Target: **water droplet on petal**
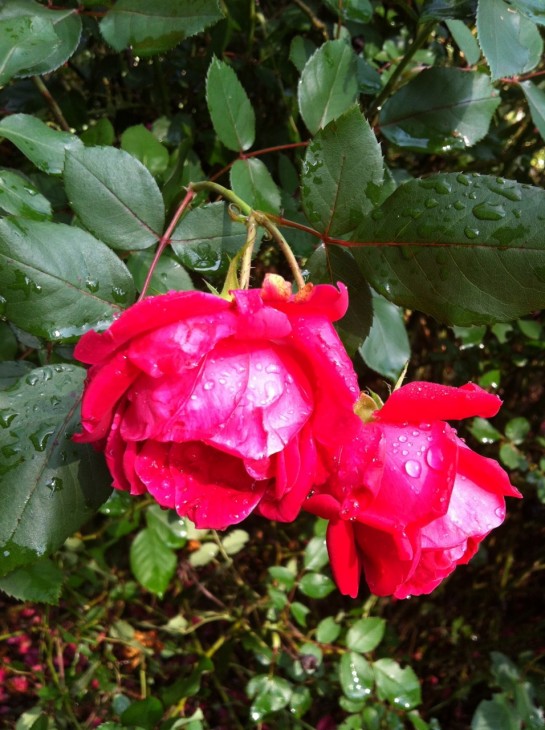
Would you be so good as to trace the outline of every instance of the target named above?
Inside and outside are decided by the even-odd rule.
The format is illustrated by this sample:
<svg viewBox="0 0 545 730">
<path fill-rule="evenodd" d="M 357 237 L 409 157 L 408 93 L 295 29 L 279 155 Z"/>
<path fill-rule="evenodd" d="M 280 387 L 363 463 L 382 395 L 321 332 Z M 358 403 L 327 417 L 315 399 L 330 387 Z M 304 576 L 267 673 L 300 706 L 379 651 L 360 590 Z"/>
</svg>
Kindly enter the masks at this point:
<svg viewBox="0 0 545 730">
<path fill-rule="evenodd" d="M 421 464 L 414 460 L 408 460 L 404 466 L 406 472 L 410 477 L 417 478 L 421 475 Z"/>
</svg>

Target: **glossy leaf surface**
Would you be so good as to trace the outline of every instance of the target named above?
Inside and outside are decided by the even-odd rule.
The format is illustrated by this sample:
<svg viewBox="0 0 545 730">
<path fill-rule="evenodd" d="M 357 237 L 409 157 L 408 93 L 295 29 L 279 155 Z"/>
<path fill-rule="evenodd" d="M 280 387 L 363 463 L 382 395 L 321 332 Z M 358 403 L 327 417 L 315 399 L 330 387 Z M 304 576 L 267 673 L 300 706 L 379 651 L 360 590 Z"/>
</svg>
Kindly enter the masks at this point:
<svg viewBox="0 0 545 730">
<path fill-rule="evenodd" d="M 16 568 L 33 562 L 56 549 L 86 520 L 93 514 L 110 493 L 111 478 L 105 467 L 103 457 L 90 446 L 73 443 L 71 438 L 79 423 L 79 407 L 85 372 L 83 368 L 70 365 L 55 365 L 38 368 L 22 378 L 10 389 L 0 393 L 0 450 L 3 456 L 0 478 L 0 500 L 3 506 L 0 516 L 0 575 L 5 575 Z"/>
<path fill-rule="evenodd" d="M 539 212 L 545 204 L 545 192 L 538 188 L 488 176 L 447 173 L 411 181 L 401 186 L 370 217 L 353 236 L 355 241 L 377 243 L 376 247 L 355 247 L 352 252 L 372 286 L 389 299 L 404 306 L 427 312 L 442 321 L 463 326 L 507 321 L 545 306 L 545 246 Z"/>
</svg>

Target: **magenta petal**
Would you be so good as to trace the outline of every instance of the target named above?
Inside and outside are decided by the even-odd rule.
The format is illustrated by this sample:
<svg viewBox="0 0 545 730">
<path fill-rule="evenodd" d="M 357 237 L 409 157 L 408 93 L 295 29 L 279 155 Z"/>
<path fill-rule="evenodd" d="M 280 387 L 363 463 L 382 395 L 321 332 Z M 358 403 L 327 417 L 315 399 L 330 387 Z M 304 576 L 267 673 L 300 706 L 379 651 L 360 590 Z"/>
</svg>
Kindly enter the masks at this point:
<svg viewBox="0 0 545 730">
<path fill-rule="evenodd" d="M 353 522 L 357 542 L 362 560 L 366 580 L 372 593 L 381 596 L 396 594 L 399 589 L 410 577 L 416 568 L 421 554 L 417 531 L 413 534 L 404 533 L 391 533 L 378 530 Z"/>
<path fill-rule="evenodd" d="M 180 516 L 187 516 L 201 529 L 223 529 L 242 520 L 251 513 L 261 498 L 267 482 L 256 482 L 247 475 L 240 460 L 197 442 L 170 445 L 148 441 L 137 459 L 136 470 L 151 495 L 163 506 L 175 508 Z"/>
<path fill-rule="evenodd" d="M 131 306 L 120 315 L 104 333 L 90 331 L 83 336 L 76 346 L 74 354 L 77 359 L 85 363 L 96 364 L 101 362 L 134 337 L 140 336 L 147 331 L 177 322 L 190 316 L 205 315 L 214 315 L 229 308 L 231 303 L 215 295 L 194 291 L 172 292 L 162 295 L 145 299 Z"/>
<path fill-rule="evenodd" d="M 459 388 L 426 382 L 412 382 L 396 390 L 392 393 L 383 407 L 374 414 L 377 421 L 386 422 L 413 423 L 417 424 L 442 420 L 456 420 L 474 416 L 491 417 L 497 413 L 501 405 L 501 400 L 496 396 L 485 391 L 474 383 L 469 383 Z"/>
<path fill-rule="evenodd" d="M 321 494 L 317 493 L 305 500 L 304 505 L 305 510 L 323 519 L 334 520 L 338 519 L 340 508 L 339 502 L 331 495 L 326 493 Z"/>
<path fill-rule="evenodd" d="M 139 375 L 139 371 L 127 359 L 125 355 L 120 353 L 104 366 L 91 369 L 82 402 L 81 417 L 84 432 L 74 436 L 74 440 L 80 442 L 90 442 L 103 438 L 107 433 L 112 419 L 113 411 L 118 401 L 132 384 Z"/>
<path fill-rule="evenodd" d="M 343 520 L 331 520 L 328 526 L 326 536 L 327 546 L 333 577 L 341 593 L 356 598 L 358 594 L 361 571 L 361 564 L 355 541 L 353 524 Z"/>
</svg>

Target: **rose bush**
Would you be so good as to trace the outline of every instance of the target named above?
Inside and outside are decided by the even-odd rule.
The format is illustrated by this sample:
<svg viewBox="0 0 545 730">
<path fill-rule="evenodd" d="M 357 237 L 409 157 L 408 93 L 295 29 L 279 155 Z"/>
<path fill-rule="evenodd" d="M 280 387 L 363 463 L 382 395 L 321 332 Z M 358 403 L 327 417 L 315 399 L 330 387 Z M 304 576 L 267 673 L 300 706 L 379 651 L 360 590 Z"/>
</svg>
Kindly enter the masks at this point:
<svg viewBox="0 0 545 730">
<path fill-rule="evenodd" d="M 494 461 L 474 453 L 444 420 L 476 416 L 489 417 L 496 414 L 502 401 L 472 383 L 459 388 L 415 381 L 395 391 L 383 407 L 375 411 L 370 422 L 362 423 L 359 434 L 350 444 L 346 443 L 339 456 L 338 468 L 326 485 L 315 492 L 305 503 L 306 509 L 328 520 L 327 544 L 333 573 L 341 592 L 357 597 L 362 571 L 372 593 L 400 598 L 430 592 L 460 564 L 468 563 L 482 539 L 505 519 L 505 496 L 520 496 L 501 467 Z"/>
<path fill-rule="evenodd" d="M 288 521 L 294 519 L 311 488 L 324 482 L 341 438 L 349 438 L 360 426 L 352 408 L 358 393 L 357 380 L 351 363 L 331 323 L 345 314 L 348 296 L 344 286 L 308 285 L 293 297 L 290 285 L 279 276 L 268 275 L 261 289 L 232 291 L 232 301 L 197 291 L 171 293 L 146 299 L 126 310 L 104 333 L 88 332 L 78 343 L 74 356 L 91 365 L 82 404 L 82 433 L 75 438 L 82 442 L 93 442 L 104 451 L 115 487 L 138 495 L 148 492 L 162 505 L 190 518 L 200 528 L 223 528 L 239 522 L 255 509 L 268 518 Z"/>
</svg>

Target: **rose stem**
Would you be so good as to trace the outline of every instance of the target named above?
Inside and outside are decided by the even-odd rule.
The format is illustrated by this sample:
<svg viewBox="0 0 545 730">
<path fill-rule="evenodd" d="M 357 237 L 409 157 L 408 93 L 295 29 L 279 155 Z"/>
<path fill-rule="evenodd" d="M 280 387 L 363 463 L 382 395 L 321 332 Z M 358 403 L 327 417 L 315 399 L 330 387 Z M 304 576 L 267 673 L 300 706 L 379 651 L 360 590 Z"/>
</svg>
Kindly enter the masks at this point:
<svg viewBox="0 0 545 730">
<path fill-rule="evenodd" d="M 164 250 L 170 242 L 171 235 L 180 218 L 195 196 L 195 192 L 189 187 L 184 198 L 178 207 L 169 225 L 160 240 L 154 257 L 149 269 L 140 294 L 138 301 L 141 301 L 145 296 L 155 269 L 160 258 Z"/>
</svg>

